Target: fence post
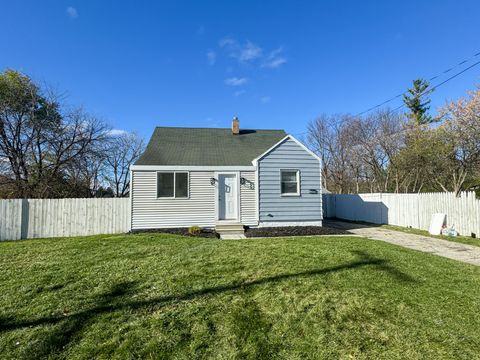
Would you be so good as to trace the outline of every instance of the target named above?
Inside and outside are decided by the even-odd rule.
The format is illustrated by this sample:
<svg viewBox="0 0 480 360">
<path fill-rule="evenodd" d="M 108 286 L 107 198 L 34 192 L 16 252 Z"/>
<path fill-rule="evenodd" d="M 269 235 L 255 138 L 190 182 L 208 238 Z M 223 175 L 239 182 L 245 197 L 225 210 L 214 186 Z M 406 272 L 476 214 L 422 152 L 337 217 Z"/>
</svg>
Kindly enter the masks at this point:
<svg viewBox="0 0 480 360">
<path fill-rule="evenodd" d="M 29 200 L 27 199 L 21 199 L 21 208 L 20 227 L 21 229 L 20 234 L 20 238 L 22 239 L 26 239 L 28 238 L 29 218 Z"/>
</svg>

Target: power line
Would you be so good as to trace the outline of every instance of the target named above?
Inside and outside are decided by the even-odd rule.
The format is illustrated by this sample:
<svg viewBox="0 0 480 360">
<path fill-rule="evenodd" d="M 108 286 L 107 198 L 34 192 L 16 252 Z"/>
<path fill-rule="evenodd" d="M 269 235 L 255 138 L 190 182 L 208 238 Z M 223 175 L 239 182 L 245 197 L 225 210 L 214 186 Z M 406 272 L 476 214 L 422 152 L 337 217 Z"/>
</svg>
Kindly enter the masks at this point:
<svg viewBox="0 0 480 360">
<path fill-rule="evenodd" d="M 422 93 L 418 96 L 423 96 L 428 94 L 432 92 L 439 87 L 443 85 L 449 81 L 457 77 L 465 72 L 470 69 L 480 64 L 480 61 L 477 61 L 477 62 L 473 64 L 459 72 L 443 81 L 436 85 L 430 88 L 428 88 Z M 402 103 L 399 107 L 395 108 L 393 111 L 399 110 L 401 108 L 406 104 Z"/>
<path fill-rule="evenodd" d="M 441 82 L 437 84 L 432 87 L 428 88 L 422 93 L 418 96 L 423 96 L 428 94 L 432 92 L 439 87 L 459 76 L 474 67 L 480 64 L 480 60 L 471 65 Z M 445 70 L 440 74 L 430 78 L 429 81 L 439 77 L 440 76 L 449 72 L 457 67 L 462 65 L 468 62 L 478 56 L 480 56 L 480 51 L 475 54 L 467 59 L 463 60 L 456 65 L 450 68 Z M 359 116 L 364 114 L 379 107 L 400 97 L 407 93 L 404 92 L 393 97 L 383 102 L 357 114 L 355 116 Z M 394 112 L 400 109 L 406 105 L 403 102 L 401 105 L 393 109 Z M 295 135 L 304 135 L 308 134 L 308 130 L 303 132 L 294 134 Z"/>
<path fill-rule="evenodd" d="M 445 80 L 436 85 L 430 89 L 429 88 L 429 92 L 431 92 L 440 86 L 453 79 L 470 69 L 474 67 L 479 64 L 480 64 L 480 61 L 477 62 L 466 68 L 456 74 Z"/>
<path fill-rule="evenodd" d="M 448 73 L 454 69 L 470 61 L 476 57 L 480 55 L 479 51 L 472 56 L 468 58 L 461 61 L 454 66 L 449 68 L 438 74 L 430 78 L 429 81 L 434 80 L 443 75 Z M 404 92 L 397 95 L 381 103 L 367 109 L 355 115 L 356 116 L 360 116 L 392 101 L 398 99 L 408 92 Z M 479 62 L 477 62 L 463 70 L 459 73 L 451 77 L 437 85 L 429 89 L 431 91 L 447 82 L 473 67 L 479 64 Z M 427 91 L 423 96 L 428 93 Z M 399 107 L 400 109 L 403 105 Z"/>
</svg>

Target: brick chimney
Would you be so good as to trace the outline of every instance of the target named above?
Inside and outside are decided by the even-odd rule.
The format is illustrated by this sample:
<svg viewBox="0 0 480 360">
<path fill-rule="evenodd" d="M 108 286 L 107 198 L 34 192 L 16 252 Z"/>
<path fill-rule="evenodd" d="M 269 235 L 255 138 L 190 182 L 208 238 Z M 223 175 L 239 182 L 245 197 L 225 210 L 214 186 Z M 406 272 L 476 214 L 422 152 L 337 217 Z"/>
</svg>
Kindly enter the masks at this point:
<svg viewBox="0 0 480 360">
<path fill-rule="evenodd" d="M 238 117 L 234 117 L 232 121 L 232 134 L 234 135 L 238 135 L 240 130 L 239 129 L 239 121 Z"/>
</svg>

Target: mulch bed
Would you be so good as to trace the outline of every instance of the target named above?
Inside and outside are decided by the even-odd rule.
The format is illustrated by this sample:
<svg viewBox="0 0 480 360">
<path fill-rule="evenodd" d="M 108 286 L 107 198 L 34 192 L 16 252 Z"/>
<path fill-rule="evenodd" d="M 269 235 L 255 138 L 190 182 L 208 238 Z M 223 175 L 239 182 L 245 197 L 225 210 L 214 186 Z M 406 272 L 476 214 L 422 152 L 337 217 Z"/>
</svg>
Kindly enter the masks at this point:
<svg viewBox="0 0 480 360">
<path fill-rule="evenodd" d="M 346 235 L 350 234 L 346 231 L 326 227 L 314 226 L 289 226 L 287 227 L 272 227 L 250 228 L 245 231 L 246 237 L 270 237 L 293 236 L 323 235 Z"/>
<path fill-rule="evenodd" d="M 159 228 L 157 229 L 156 229 L 133 230 L 132 233 L 166 233 L 175 235 L 179 235 L 191 237 L 210 238 L 218 238 L 218 235 L 214 230 L 202 229 L 200 233 L 196 235 L 192 235 L 188 232 L 188 228 Z"/>
<path fill-rule="evenodd" d="M 245 236 L 249 238 L 260 237 L 271 237 L 294 236 L 323 235 L 348 235 L 349 232 L 342 230 L 325 227 L 315 226 L 288 226 L 284 227 L 272 227 L 250 228 L 246 228 L 245 232 Z M 219 238 L 218 234 L 213 230 L 204 229 L 197 235 L 192 235 L 188 233 L 188 228 L 160 228 L 156 229 L 133 230 L 132 233 L 166 233 L 175 235 L 179 235 L 191 237 L 210 238 Z"/>
</svg>

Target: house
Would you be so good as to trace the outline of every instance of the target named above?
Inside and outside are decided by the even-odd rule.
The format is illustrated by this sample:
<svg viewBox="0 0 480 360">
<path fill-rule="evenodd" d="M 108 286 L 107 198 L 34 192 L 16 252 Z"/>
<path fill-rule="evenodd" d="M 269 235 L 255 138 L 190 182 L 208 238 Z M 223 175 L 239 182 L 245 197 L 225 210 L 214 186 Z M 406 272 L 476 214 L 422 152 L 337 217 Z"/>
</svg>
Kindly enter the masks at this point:
<svg viewBox="0 0 480 360">
<path fill-rule="evenodd" d="M 156 127 L 145 151 L 131 168 L 131 230 L 199 226 L 205 228 L 218 228 L 223 225 L 256 227 L 261 226 L 322 226 L 321 170 L 320 159 L 296 139 L 282 130 L 252 130 L 240 129 L 238 119 L 234 118 L 231 128 L 196 128 Z"/>
</svg>

